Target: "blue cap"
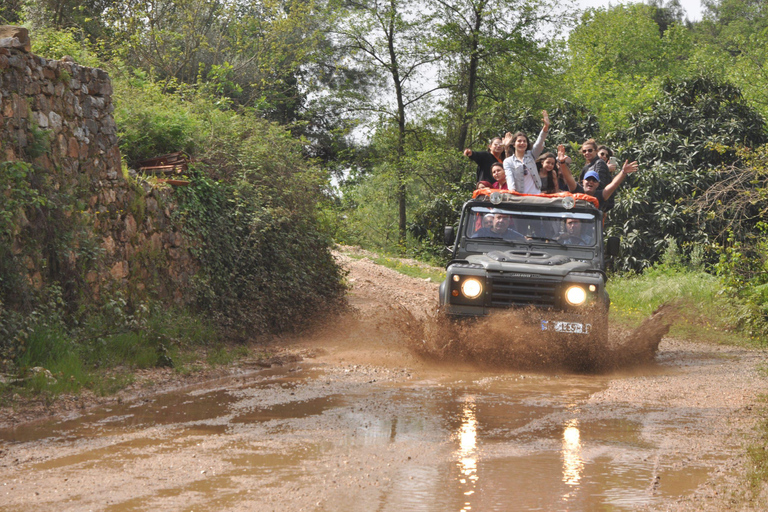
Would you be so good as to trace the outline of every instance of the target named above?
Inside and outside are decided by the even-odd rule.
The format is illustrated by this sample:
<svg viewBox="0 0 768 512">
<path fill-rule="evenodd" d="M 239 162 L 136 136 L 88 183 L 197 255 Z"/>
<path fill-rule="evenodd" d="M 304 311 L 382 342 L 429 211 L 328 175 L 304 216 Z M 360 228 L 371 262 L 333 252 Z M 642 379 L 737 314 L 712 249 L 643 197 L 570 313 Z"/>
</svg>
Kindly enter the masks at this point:
<svg viewBox="0 0 768 512">
<path fill-rule="evenodd" d="M 589 171 L 584 175 L 584 179 L 593 178 L 599 182 L 600 180 L 599 174 L 596 171 L 592 170 L 593 171 Z"/>
</svg>

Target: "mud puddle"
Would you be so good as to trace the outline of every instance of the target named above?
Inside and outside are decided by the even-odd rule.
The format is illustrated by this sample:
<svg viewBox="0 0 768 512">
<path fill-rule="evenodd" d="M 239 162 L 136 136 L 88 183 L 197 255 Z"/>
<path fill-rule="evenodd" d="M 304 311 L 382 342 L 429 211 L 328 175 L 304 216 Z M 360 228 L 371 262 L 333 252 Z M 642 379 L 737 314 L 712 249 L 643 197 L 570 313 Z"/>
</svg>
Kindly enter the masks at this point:
<svg viewBox="0 0 768 512">
<path fill-rule="evenodd" d="M 422 368 L 416 376 L 411 370 L 358 365 L 338 366 L 303 363 L 291 368 L 264 372 L 96 411 L 83 417 L 0 432 L 0 495 L 0 510 L 214 510 L 483 510 L 627 510 L 690 493 L 710 475 L 712 464 L 669 449 L 660 433 L 680 432 L 698 437 L 696 411 L 596 404 L 589 401 L 612 381 L 632 376 L 489 372 L 465 368 Z M 650 372 L 669 373 L 669 369 L 657 367 Z"/>
</svg>

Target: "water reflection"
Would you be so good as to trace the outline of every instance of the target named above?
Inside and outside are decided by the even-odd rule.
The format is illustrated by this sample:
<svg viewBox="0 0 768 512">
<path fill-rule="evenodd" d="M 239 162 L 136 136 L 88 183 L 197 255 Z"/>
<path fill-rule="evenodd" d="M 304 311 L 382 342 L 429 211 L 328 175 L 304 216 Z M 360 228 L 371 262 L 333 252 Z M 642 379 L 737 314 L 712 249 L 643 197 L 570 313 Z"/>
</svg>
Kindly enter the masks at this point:
<svg viewBox="0 0 768 512">
<path fill-rule="evenodd" d="M 468 498 L 475 493 L 475 487 L 478 479 L 477 472 L 477 429 L 476 406 L 474 395 L 469 395 L 465 397 L 462 415 L 462 422 L 458 433 L 459 445 L 459 449 L 457 452 L 458 464 L 460 471 L 460 482 L 464 491 L 463 494 L 467 497 L 461 510 L 463 512 L 471 510 L 471 503 Z"/>
<path fill-rule="evenodd" d="M 582 449 L 580 439 L 580 432 L 578 426 L 578 420 L 572 419 L 566 423 L 563 433 L 562 449 L 563 469 L 563 482 L 574 489 L 579 485 L 581 479 L 584 466 L 584 462 L 582 458 Z M 566 494 L 563 499 L 567 500 L 571 494 Z"/>
</svg>

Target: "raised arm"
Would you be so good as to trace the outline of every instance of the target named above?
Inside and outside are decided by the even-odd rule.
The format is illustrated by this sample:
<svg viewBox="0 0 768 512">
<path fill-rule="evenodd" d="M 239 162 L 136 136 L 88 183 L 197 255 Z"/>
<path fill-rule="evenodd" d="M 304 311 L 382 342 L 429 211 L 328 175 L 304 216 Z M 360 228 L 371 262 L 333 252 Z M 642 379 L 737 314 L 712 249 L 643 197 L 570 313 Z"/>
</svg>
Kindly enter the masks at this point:
<svg viewBox="0 0 768 512">
<path fill-rule="evenodd" d="M 550 123 L 549 117 L 547 111 L 543 109 L 542 113 L 543 117 L 543 126 L 541 131 L 531 149 L 531 152 L 534 158 L 538 158 L 538 157 L 542 152 L 544 148 L 544 142 L 548 134 Z"/>
<path fill-rule="evenodd" d="M 626 177 L 628 175 L 638 170 L 638 163 L 635 161 L 631 163 L 626 160 L 623 167 L 613 179 L 610 184 L 603 189 L 603 198 L 608 199 L 619 187 Z"/>
<path fill-rule="evenodd" d="M 576 188 L 576 182 L 570 170 L 571 159 L 566 155 L 564 146 L 562 144 L 557 147 L 557 160 L 559 163 L 559 170 L 570 192 L 574 192 Z"/>
</svg>

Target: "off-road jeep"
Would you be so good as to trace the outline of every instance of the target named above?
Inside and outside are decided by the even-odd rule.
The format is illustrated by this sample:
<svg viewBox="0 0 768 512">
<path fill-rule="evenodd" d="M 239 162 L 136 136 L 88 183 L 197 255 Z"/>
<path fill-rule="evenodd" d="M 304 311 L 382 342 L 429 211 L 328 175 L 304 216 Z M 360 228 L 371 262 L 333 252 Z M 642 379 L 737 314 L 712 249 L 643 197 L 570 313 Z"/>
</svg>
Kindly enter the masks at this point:
<svg viewBox="0 0 768 512">
<path fill-rule="evenodd" d="M 607 292 L 604 254 L 613 255 L 618 253 L 618 238 L 611 238 L 605 244 L 602 236 L 603 214 L 597 207 L 597 200 L 588 195 L 563 193 L 554 195 L 534 196 L 486 190 L 475 191 L 473 199 L 463 205 L 458 228 L 446 227 L 445 244 L 452 247 L 452 258 L 447 267 L 446 279 L 439 288 L 440 312 L 456 317 L 475 317 L 489 315 L 492 311 L 507 308 L 530 308 L 530 322 L 540 323 L 541 329 L 574 334 L 605 333 L 609 300 Z"/>
</svg>

